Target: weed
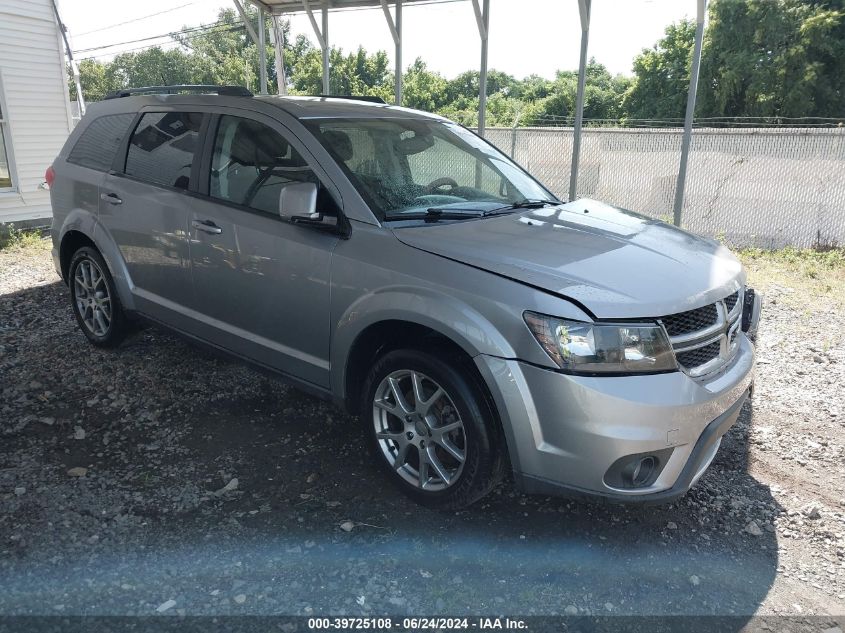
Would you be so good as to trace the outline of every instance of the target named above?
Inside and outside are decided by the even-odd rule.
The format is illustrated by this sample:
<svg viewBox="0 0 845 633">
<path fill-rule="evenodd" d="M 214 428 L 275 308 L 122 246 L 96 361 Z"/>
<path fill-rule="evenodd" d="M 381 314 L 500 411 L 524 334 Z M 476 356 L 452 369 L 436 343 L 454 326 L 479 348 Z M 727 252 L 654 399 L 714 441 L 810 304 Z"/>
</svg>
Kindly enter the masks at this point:
<svg viewBox="0 0 845 633">
<path fill-rule="evenodd" d="M 0 250 L 9 249 L 25 249 L 39 246 L 42 241 L 42 230 L 38 229 L 33 229 L 29 230 L 23 229 L 19 229 L 13 224 L 8 224 L 5 230 L 0 229 Z"/>
</svg>

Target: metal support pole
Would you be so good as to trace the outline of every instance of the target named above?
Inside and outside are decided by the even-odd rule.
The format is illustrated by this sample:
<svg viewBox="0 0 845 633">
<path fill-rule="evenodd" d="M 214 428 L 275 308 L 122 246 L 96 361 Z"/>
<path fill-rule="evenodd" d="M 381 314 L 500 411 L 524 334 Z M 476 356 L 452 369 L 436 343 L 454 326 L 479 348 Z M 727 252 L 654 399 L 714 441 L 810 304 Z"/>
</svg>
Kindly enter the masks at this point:
<svg viewBox="0 0 845 633">
<path fill-rule="evenodd" d="M 572 158 L 568 199 L 571 201 L 575 199 L 577 192 L 577 185 L 580 155 L 586 73 L 588 43 L 590 22 L 591 0 L 579 0 L 579 10 L 582 29 L 581 40 L 581 45 L 574 126 Z"/>
<path fill-rule="evenodd" d="M 266 29 L 264 9 L 259 8 L 258 13 L 258 36 L 259 62 L 259 76 L 260 94 L 264 95 L 268 94 L 267 87 L 267 64 L 265 31 Z"/>
<path fill-rule="evenodd" d="M 511 136 L 511 146 L 510 157 L 516 161 L 515 153 L 516 149 L 517 129 L 521 115 L 521 109 L 516 114 L 512 125 Z"/>
<path fill-rule="evenodd" d="M 322 94 L 329 95 L 329 56 L 328 33 L 328 4 L 329 0 L 324 0 L 325 3 L 322 10 L 322 30 L 318 25 L 311 7 L 310 0 L 301 0 L 303 7 L 305 10 L 316 36 L 322 52 Z"/>
<path fill-rule="evenodd" d="M 487 97 L 486 93 L 488 50 L 489 20 L 489 9 L 490 5 L 489 0 L 483 0 L 483 8 L 479 6 L 479 0 L 472 0 L 481 41 L 481 56 L 479 82 L 479 101 L 478 124 L 478 134 L 482 136 L 484 135 L 486 121 L 486 105 Z"/>
<path fill-rule="evenodd" d="M 402 80 L 402 57 L 401 34 L 401 22 L 402 0 L 396 0 L 396 19 L 394 20 L 390 13 L 388 0 L 381 0 L 381 5 L 391 33 L 395 46 L 396 65 L 395 66 L 395 105 L 401 105 Z"/>
<path fill-rule="evenodd" d="M 74 58 L 71 46 L 68 38 L 67 29 L 62 20 L 55 0 L 53 0 L 52 5 L 59 30 L 63 39 L 67 56 L 70 64 L 76 90 L 80 117 L 84 116 L 86 111 L 86 106 L 82 89 L 80 74 L 78 64 Z"/>
<path fill-rule="evenodd" d="M 329 46 L 328 23 L 328 4 L 327 1 L 322 10 L 322 33 L 324 45 L 322 52 L 322 72 L 323 94 L 330 94 Z"/>
<path fill-rule="evenodd" d="M 258 46 L 258 37 L 249 20 L 244 8 L 239 0 L 232 0 L 240 16 L 243 21 L 244 25 L 252 40 Z"/>
<path fill-rule="evenodd" d="M 674 226 L 680 226 L 681 222 L 684 197 L 686 176 L 691 139 L 693 119 L 696 101 L 696 97 L 702 46 L 706 0 L 697 0 L 697 20 L 689 88 L 682 141 L 681 152 L 674 204 Z"/>
<path fill-rule="evenodd" d="M 275 67 L 277 79 L 277 93 L 282 96 L 287 94 L 286 80 L 286 76 L 284 64 L 284 33 L 282 25 L 279 22 L 279 16 L 274 15 L 272 18 L 274 41 L 274 47 Z"/>
<path fill-rule="evenodd" d="M 399 40 L 395 48 L 395 97 L 396 105 L 401 106 L 402 102 L 403 61 L 402 56 L 402 0 L 396 0 L 395 18 L 396 24 L 395 24 Z"/>
</svg>

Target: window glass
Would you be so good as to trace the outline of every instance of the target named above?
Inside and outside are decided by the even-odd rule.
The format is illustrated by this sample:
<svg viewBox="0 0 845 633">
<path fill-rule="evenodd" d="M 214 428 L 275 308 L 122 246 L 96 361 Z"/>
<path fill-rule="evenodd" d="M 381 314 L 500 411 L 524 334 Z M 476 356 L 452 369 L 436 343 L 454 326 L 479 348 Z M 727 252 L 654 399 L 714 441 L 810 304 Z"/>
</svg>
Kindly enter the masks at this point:
<svg viewBox="0 0 845 633">
<path fill-rule="evenodd" d="M 143 115 L 131 139 L 126 164 L 126 174 L 153 183 L 184 189 L 190 186 L 191 171 L 196 151 L 199 146 L 198 135 L 203 118 L 203 113 L 187 112 L 170 112 L 166 113 L 148 113 Z"/>
<path fill-rule="evenodd" d="M 222 116 L 215 140 L 211 169 L 210 193 L 212 197 L 246 206 L 278 215 L 280 192 L 285 185 L 300 182 L 313 182 L 319 185 L 319 180 L 303 158 L 283 137 L 270 127 L 252 120 L 229 116 Z M 321 195 L 317 200 L 321 205 Z"/>
<path fill-rule="evenodd" d="M 108 171 L 111 167 L 116 152 L 125 135 L 126 131 L 134 117 L 132 113 L 109 115 L 100 117 L 91 122 L 84 130 L 66 159 L 72 163 L 101 171 Z"/>
<path fill-rule="evenodd" d="M 481 161 L 461 148 L 439 136 L 434 136 L 431 146 L 418 153 L 410 154 L 407 158 L 411 178 L 415 183 L 424 184 L 435 182 L 439 179 L 447 177 L 455 181 L 458 187 L 476 187 L 489 194 L 500 195 L 499 188 L 503 178 L 487 164 Z M 480 181 L 476 180 L 480 175 Z"/>
<path fill-rule="evenodd" d="M 434 207 L 476 208 L 481 211 L 532 199 L 555 199 L 547 190 L 503 154 L 469 131 L 455 124 L 427 119 L 315 119 L 307 123 L 318 138 L 344 169 L 352 182 L 379 218 L 385 218 L 408 212 L 418 212 Z"/>
<path fill-rule="evenodd" d="M 6 146 L 5 134 L 4 134 L 6 123 L 2 109 L 2 105 L 0 105 L 0 188 L 9 188 L 12 186 L 11 173 Z"/>
<path fill-rule="evenodd" d="M 0 188 L 9 188 L 12 186 L 10 169 L 5 147 L 4 124 L 0 122 Z"/>
</svg>

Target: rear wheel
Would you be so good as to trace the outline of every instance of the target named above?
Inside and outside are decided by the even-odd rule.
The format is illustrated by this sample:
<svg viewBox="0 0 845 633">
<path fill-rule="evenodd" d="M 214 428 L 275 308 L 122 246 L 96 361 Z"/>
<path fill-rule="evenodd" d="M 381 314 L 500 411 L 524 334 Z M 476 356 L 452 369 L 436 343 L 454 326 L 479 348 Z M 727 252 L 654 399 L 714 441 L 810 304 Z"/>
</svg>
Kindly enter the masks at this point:
<svg viewBox="0 0 845 633">
<path fill-rule="evenodd" d="M 113 280 L 101 255 L 92 247 L 83 247 L 76 251 L 71 259 L 68 277 L 73 310 L 80 327 L 88 339 L 97 346 L 112 347 L 116 346 L 124 339 L 127 332 L 127 321 L 118 297 Z"/>
<path fill-rule="evenodd" d="M 503 456 L 492 412 L 474 381 L 466 377 L 464 371 L 431 355 L 413 350 L 397 350 L 384 355 L 370 371 L 366 383 L 366 404 L 362 416 L 375 457 L 396 485 L 418 502 L 433 507 L 454 508 L 465 507 L 488 493 L 501 477 Z"/>
</svg>

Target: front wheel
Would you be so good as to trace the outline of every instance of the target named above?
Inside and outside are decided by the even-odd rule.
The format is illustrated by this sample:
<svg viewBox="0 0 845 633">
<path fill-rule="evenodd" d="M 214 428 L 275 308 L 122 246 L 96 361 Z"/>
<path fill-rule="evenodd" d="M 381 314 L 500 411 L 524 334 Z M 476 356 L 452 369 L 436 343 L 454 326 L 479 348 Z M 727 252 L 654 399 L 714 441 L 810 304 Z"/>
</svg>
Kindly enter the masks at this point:
<svg viewBox="0 0 845 633">
<path fill-rule="evenodd" d="M 101 255 L 92 247 L 83 247 L 74 253 L 70 263 L 68 276 L 72 305 L 78 324 L 89 341 L 101 347 L 115 347 L 124 339 L 127 332 L 127 322 L 110 273 Z"/>
<path fill-rule="evenodd" d="M 374 455 L 393 482 L 416 501 L 431 507 L 458 508 L 467 506 L 488 493 L 501 477 L 503 457 L 494 417 L 478 385 L 457 365 L 448 364 L 435 356 L 413 350 L 397 350 L 384 355 L 371 370 L 366 381 L 366 401 L 362 414 Z"/>
</svg>

